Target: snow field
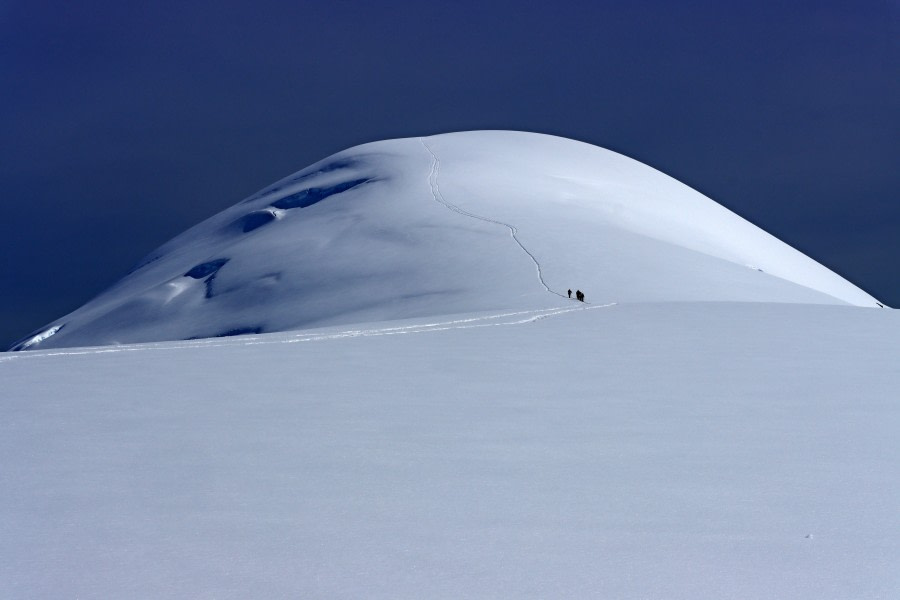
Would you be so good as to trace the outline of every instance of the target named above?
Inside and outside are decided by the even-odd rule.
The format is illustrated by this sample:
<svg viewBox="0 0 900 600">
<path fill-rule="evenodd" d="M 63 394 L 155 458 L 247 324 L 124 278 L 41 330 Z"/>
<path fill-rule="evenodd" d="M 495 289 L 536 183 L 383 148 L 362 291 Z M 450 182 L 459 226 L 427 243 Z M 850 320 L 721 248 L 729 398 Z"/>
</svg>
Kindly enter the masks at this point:
<svg viewBox="0 0 900 600">
<path fill-rule="evenodd" d="M 708 597 L 886 598 L 900 591 L 897 515 L 900 327 L 894 311 L 780 304 L 676 303 L 588 307 L 571 302 L 570 308 L 496 317 L 490 314 L 211 340 L 9 354 L 0 364 L 4 392 L 0 410 L 0 585 L 1 597 L 370 597 L 375 598 L 548 597 L 685 598 Z"/>
</svg>

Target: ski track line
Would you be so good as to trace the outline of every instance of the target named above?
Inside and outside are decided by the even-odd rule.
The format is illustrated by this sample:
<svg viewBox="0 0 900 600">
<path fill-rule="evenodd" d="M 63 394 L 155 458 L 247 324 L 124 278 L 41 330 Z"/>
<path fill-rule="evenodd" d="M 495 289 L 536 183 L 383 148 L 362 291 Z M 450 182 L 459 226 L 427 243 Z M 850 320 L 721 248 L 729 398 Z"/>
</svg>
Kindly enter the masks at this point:
<svg viewBox="0 0 900 600">
<path fill-rule="evenodd" d="M 547 292 L 566 298 L 564 294 L 554 291 L 546 284 L 540 263 L 532 253 L 526 248 L 518 237 L 518 228 L 507 223 L 475 214 L 465 210 L 445 199 L 438 184 L 438 177 L 440 169 L 440 160 L 421 136 L 419 141 L 432 157 L 432 163 L 430 172 L 428 176 L 428 182 L 434 199 L 448 209 L 461 215 L 486 222 L 502 226 L 508 229 L 513 240 L 531 260 L 535 266 L 540 282 Z"/>
<path fill-rule="evenodd" d="M 131 352 L 195 349 L 209 347 L 244 346 L 302 343 L 361 337 L 372 337 L 394 335 L 501 326 L 513 326 L 531 323 L 551 317 L 573 312 L 613 307 L 618 303 L 610 303 L 602 305 L 572 308 L 552 308 L 513 312 L 440 322 L 374 329 L 349 330 L 330 334 L 319 334 L 299 333 L 287 339 L 268 340 L 257 337 L 251 337 L 242 343 L 235 340 L 228 342 L 216 338 L 166 345 L 137 344 L 68 351 L 54 351 L 46 352 L 36 351 L 13 353 L 9 356 L 0 356 L 0 363 L 28 359 L 36 359 L 59 356 L 76 356 Z M 520 319 L 490 323 L 479 322 L 520 316 L 529 315 Z"/>
</svg>

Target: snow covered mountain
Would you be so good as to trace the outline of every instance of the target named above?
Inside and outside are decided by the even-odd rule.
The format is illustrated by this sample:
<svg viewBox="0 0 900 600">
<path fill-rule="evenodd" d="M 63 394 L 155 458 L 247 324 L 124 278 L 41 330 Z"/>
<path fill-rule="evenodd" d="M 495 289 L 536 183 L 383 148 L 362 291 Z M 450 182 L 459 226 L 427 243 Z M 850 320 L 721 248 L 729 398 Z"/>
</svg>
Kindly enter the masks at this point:
<svg viewBox="0 0 900 600">
<path fill-rule="evenodd" d="M 82 307 L 19 341 L 14 350 L 203 338 L 482 311 L 550 308 L 568 305 L 567 290 L 584 289 L 588 302 L 726 301 L 877 305 L 876 300 L 834 273 L 688 187 L 647 166 L 607 150 L 571 140 L 531 133 L 483 131 L 375 142 L 343 151 L 288 177 L 195 226 L 151 253 L 118 283 Z"/>
<path fill-rule="evenodd" d="M 875 599 L 900 597 L 900 547 L 897 524 L 900 474 L 900 318 L 895 310 L 868 310 L 875 300 L 826 269 L 687 187 L 637 162 L 585 144 L 534 134 L 479 132 L 369 144 L 337 154 L 214 216 L 159 248 L 109 291 L 16 345 L 31 352 L 0 353 L 0 598 L 742 598 Z M 567 299 L 568 288 L 585 290 L 588 303 Z"/>
</svg>

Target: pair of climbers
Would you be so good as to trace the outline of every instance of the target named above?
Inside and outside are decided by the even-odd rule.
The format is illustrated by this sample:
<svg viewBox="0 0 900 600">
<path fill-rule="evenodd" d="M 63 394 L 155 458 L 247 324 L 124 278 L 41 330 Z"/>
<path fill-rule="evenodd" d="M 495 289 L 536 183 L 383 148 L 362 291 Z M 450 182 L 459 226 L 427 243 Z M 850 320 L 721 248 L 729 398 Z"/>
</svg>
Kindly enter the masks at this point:
<svg viewBox="0 0 900 600">
<path fill-rule="evenodd" d="M 582 302 L 584 302 L 584 293 L 579 290 L 576 290 L 576 299 Z M 571 300 L 572 294 L 572 290 L 568 288 L 568 296 Z"/>
</svg>

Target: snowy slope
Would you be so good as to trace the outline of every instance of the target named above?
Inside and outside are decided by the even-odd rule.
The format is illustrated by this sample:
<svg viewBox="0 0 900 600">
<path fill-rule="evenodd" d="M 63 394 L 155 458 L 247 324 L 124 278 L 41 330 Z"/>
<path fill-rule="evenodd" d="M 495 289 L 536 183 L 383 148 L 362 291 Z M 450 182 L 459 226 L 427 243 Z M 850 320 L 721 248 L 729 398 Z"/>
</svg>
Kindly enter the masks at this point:
<svg viewBox="0 0 900 600">
<path fill-rule="evenodd" d="M 895 311 L 838 306 L 727 302 L 594 305 L 571 303 L 560 309 L 493 312 L 234 338 L 0 354 L 0 598 L 759 598 L 900 598 L 900 477 L 900 402 L 900 322 Z"/>
<path fill-rule="evenodd" d="M 462 133 L 370 143 L 338 153 L 287 178 L 199 224 L 156 250 L 117 284 L 81 308 L 21 340 L 15 350 L 197 338 L 480 311 L 564 307 L 566 289 L 583 289 L 592 303 L 702 300 L 877 305 L 874 299 L 845 280 L 688 187 L 640 163 L 601 148 L 547 135 L 493 131 Z"/>
<path fill-rule="evenodd" d="M 155 251 L 109 291 L 17 344 L 30 352 L 0 354 L 0 598 L 461 598 L 891 598 L 900 596 L 900 448 L 900 320 L 894 310 L 866 310 L 875 300 L 838 276 L 689 188 L 639 163 L 600 148 L 554 137 L 510 132 L 475 132 L 373 143 L 347 150 L 293 175 L 192 228 Z M 585 290 L 588 305 L 563 298 L 567 288 Z"/>
</svg>

